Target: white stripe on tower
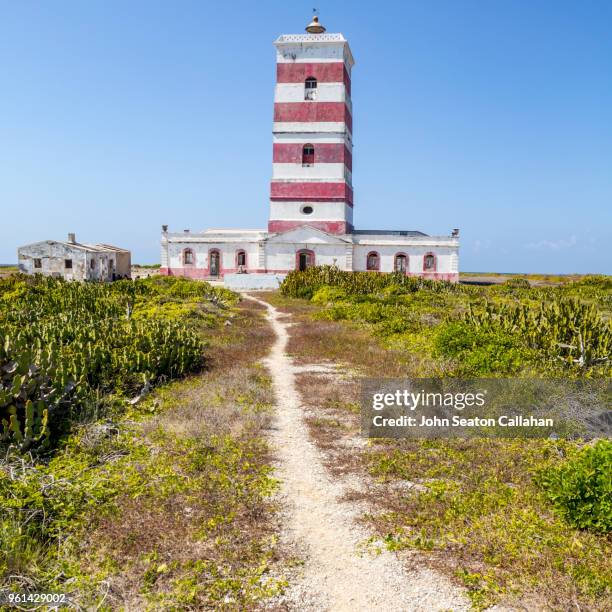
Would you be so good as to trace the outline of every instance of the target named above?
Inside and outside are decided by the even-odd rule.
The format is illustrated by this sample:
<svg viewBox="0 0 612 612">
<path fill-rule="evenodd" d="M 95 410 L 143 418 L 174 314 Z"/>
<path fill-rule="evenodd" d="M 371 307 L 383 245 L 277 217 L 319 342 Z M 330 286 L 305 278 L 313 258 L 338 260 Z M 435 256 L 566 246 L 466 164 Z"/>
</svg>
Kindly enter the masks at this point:
<svg viewBox="0 0 612 612">
<path fill-rule="evenodd" d="M 300 225 L 308 224 L 332 233 L 346 234 L 352 230 L 352 105 L 350 93 L 350 74 L 354 62 L 346 39 L 340 34 L 309 34 L 302 35 L 282 35 L 275 43 L 277 51 L 277 83 L 275 89 L 273 134 L 274 150 L 269 231 L 284 231 Z"/>
</svg>

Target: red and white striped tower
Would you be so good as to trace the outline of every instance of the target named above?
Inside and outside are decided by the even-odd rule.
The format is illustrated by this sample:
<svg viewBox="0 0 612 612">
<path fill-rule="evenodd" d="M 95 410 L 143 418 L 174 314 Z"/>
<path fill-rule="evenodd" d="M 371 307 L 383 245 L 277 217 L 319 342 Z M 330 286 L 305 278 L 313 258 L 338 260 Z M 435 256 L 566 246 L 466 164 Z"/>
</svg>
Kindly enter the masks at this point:
<svg viewBox="0 0 612 612">
<path fill-rule="evenodd" d="M 281 35 L 274 43 L 277 50 L 277 81 L 275 89 L 273 134 L 273 174 L 271 184 L 269 232 L 281 232 L 303 225 L 309 225 L 333 234 L 344 234 L 352 232 L 353 206 L 352 175 L 352 136 L 351 71 L 354 61 L 347 41 L 342 34 L 326 33 L 316 16 L 306 29 L 307 34 Z"/>
</svg>

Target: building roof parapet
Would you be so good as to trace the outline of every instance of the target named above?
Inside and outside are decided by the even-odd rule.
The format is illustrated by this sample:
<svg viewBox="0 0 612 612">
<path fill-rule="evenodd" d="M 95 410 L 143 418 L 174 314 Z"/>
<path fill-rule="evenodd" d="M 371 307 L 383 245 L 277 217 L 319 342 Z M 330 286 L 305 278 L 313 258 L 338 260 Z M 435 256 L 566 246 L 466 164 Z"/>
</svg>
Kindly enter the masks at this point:
<svg viewBox="0 0 612 612">
<path fill-rule="evenodd" d="M 331 46 L 340 43 L 344 46 L 344 60 L 350 69 L 355 63 L 348 41 L 341 33 L 327 33 L 315 34 L 309 33 L 307 34 L 284 34 L 279 36 L 273 43 L 280 53 L 280 48 L 298 45 L 307 47 L 310 46 Z"/>
<path fill-rule="evenodd" d="M 94 245 L 81 243 L 56 240 L 45 240 L 39 242 L 23 245 L 18 248 L 22 249 L 44 244 L 53 245 L 61 245 L 73 249 L 85 251 L 93 253 L 103 253 L 118 252 L 129 253 L 129 250 L 106 244 L 98 244 Z"/>
<path fill-rule="evenodd" d="M 284 34 L 279 36 L 274 42 L 275 45 L 291 43 L 330 43 L 339 42 L 348 43 L 347 39 L 340 33 L 329 33 L 313 34 L 307 33 L 309 34 Z"/>
</svg>

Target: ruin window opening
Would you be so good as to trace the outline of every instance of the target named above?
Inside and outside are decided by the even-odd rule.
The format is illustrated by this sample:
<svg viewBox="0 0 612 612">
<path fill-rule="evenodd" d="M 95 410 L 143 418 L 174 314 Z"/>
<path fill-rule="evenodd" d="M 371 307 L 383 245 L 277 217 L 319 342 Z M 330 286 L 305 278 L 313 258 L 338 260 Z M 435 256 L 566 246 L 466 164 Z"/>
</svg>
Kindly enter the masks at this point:
<svg viewBox="0 0 612 612">
<path fill-rule="evenodd" d="M 91 269 L 95 269 L 95 263 L 96 265 L 95 259 L 91 259 L 90 262 L 90 267 Z"/>
<path fill-rule="evenodd" d="M 34 268 L 38 269 L 42 268 L 42 260 L 39 258 L 35 258 L 34 261 Z"/>
<path fill-rule="evenodd" d="M 72 259 L 65 259 L 65 269 L 72 269 Z"/>
</svg>

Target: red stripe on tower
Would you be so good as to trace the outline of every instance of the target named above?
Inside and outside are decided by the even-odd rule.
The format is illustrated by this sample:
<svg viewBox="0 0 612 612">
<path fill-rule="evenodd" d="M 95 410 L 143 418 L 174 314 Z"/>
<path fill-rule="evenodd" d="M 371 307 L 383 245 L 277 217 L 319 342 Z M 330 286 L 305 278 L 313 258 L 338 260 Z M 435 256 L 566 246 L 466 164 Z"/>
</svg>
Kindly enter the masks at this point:
<svg viewBox="0 0 612 612">
<path fill-rule="evenodd" d="M 348 128 L 352 133 L 352 117 L 345 103 L 343 102 L 285 102 L 283 103 L 274 103 L 274 122 L 345 122 Z"/>
<path fill-rule="evenodd" d="M 294 201 L 298 200 L 313 201 L 345 201 L 351 206 L 353 202 L 353 195 L 352 190 L 348 184 L 341 182 L 337 183 L 323 182 L 305 182 L 283 181 L 273 181 L 271 184 L 271 200 L 276 201 Z"/>
<path fill-rule="evenodd" d="M 349 170 L 352 170 L 352 155 L 344 143 L 317 143 L 314 147 L 314 163 L 344 163 Z M 297 143 L 285 144 L 276 142 L 273 146 L 273 163 L 302 163 L 303 144 Z"/>
<path fill-rule="evenodd" d="M 316 228 L 331 234 L 346 234 L 352 231 L 352 225 L 344 221 L 309 221 L 308 225 Z M 268 232 L 279 233 L 284 232 L 304 225 L 303 221 L 283 221 L 281 220 L 275 221 L 270 220 L 268 224 Z"/>
<path fill-rule="evenodd" d="M 316 78 L 318 82 L 325 83 L 344 83 L 348 94 L 350 95 L 351 89 L 351 79 L 344 62 L 327 62 L 323 63 L 277 63 L 277 83 L 299 83 L 304 82 L 307 78 L 312 77 Z"/>
</svg>

